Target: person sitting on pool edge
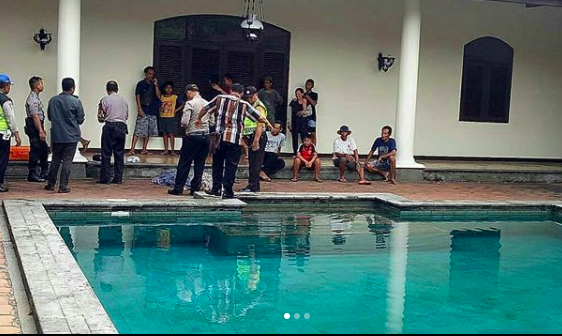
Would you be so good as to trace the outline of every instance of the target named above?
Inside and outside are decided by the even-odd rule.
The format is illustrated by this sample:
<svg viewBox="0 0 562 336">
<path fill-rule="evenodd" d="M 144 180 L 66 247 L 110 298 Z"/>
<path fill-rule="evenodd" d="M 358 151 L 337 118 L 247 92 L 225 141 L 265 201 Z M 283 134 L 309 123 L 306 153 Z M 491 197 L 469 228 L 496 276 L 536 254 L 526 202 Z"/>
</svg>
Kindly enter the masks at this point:
<svg viewBox="0 0 562 336">
<path fill-rule="evenodd" d="M 359 185 L 371 185 L 371 183 L 365 179 L 365 172 L 360 163 L 359 162 L 359 157 L 358 148 L 354 139 L 349 136 L 353 133 L 348 126 L 342 126 L 338 132 L 339 136 L 334 142 L 333 150 L 334 154 L 333 158 L 334 166 L 340 168 L 340 177 L 338 181 L 342 183 L 346 183 L 348 182 L 345 176 L 347 170 L 353 171 L 358 173 L 360 178 Z"/>
<path fill-rule="evenodd" d="M 368 156 L 365 162 L 365 169 L 369 172 L 383 176 L 385 182 L 389 182 L 393 184 L 397 184 L 396 177 L 396 163 L 397 145 L 395 139 L 391 138 L 393 130 L 391 126 L 385 126 L 382 130 L 382 136 L 376 139 Z M 376 160 L 371 160 L 374 155 L 376 151 L 378 156 Z"/>
<path fill-rule="evenodd" d="M 293 166 L 293 171 L 294 173 L 292 181 L 294 182 L 298 182 L 299 172 L 304 168 L 314 171 L 314 181 L 320 183 L 324 182 L 320 179 L 321 161 L 316 150 L 315 146 L 312 142 L 312 138 L 308 135 L 304 140 L 297 153 L 297 158 L 295 158 Z"/>
</svg>

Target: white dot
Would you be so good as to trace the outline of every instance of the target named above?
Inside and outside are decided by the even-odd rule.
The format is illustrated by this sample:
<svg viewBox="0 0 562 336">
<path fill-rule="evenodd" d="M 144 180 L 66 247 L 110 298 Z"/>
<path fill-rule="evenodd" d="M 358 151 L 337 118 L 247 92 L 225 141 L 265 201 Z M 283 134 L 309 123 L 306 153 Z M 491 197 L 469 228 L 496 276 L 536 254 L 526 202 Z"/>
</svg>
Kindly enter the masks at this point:
<svg viewBox="0 0 562 336">
<path fill-rule="evenodd" d="M 294 317 L 297 321 L 298 320 L 301 318 L 301 315 L 297 313 L 297 314 L 294 315 Z"/>
<path fill-rule="evenodd" d="M 287 314 L 284 315 L 284 317 L 287 321 L 288 320 L 291 318 L 291 315 L 287 313 Z"/>
<path fill-rule="evenodd" d="M 308 320 L 311 318 L 311 315 L 307 313 L 304 315 L 304 317 L 307 321 Z"/>
</svg>

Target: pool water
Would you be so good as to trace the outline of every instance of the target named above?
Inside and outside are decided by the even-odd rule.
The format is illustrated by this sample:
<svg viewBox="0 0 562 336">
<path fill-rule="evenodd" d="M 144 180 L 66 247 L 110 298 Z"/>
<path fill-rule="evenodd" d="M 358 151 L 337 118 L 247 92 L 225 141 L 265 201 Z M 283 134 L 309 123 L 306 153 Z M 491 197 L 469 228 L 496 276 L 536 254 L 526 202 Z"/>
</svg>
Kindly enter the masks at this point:
<svg viewBox="0 0 562 336">
<path fill-rule="evenodd" d="M 124 222 L 71 220 L 57 221 L 61 234 L 114 322 L 121 333 L 352 333 L 562 333 L 562 227 L 554 222 L 507 222 L 399 223 L 372 213 L 350 214 L 313 214 L 291 215 L 280 213 L 263 214 L 248 214 L 218 223 L 202 221 L 196 225 L 186 223 L 139 225 Z"/>
</svg>

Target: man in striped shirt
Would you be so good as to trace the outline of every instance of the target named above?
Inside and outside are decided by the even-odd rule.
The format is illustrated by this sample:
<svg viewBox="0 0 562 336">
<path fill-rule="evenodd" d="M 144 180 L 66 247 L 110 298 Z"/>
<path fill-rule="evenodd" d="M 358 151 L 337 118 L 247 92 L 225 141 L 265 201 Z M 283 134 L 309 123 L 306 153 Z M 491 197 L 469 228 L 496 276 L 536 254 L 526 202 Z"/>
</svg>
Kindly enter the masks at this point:
<svg viewBox="0 0 562 336">
<path fill-rule="evenodd" d="M 201 125 L 203 117 L 208 113 L 213 113 L 216 118 L 216 131 L 219 138 L 219 144 L 215 152 L 213 159 L 213 190 L 208 194 L 219 197 L 222 195 L 223 199 L 230 199 L 234 198 L 234 193 L 233 188 L 235 181 L 239 163 L 242 153 L 241 145 L 244 128 L 244 120 L 245 118 L 269 125 L 269 122 L 250 104 L 242 99 L 245 89 L 242 85 L 236 84 L 232 86 L 232 95 L 219 95 L 202 109 L 197 120 L 196 125 Z M 224 193 L 221 192 L 224 186 Z"/>
</svg>

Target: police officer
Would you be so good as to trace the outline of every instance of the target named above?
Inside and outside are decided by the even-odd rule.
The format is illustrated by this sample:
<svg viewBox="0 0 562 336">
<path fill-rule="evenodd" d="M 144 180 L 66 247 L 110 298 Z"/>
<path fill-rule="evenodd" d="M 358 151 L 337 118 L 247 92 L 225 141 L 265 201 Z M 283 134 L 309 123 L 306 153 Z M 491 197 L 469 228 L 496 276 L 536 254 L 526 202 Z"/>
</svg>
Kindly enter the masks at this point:
<svg viewBox="0 0 562 336">
<path fill-rule="evenodd" d="M 29 84 L 31 91 L 26 102 L 26 110 L 27 114 L 25 131 L 29 138 L 31 150 L 30 149 L 28 182 L 42 183 L 45 182 L 48 174 L 48 163 L 49 147 L 46 141 L 47 136 L 44 126 L 45 115 L 44 112 L 44 106 L 39 96 L 44 91 L 44 86 L 42 78 L 38 77 L 33 77 L 29 79 Z M 40 165 L 40 171 L 37 170 Z"/>
<path fill-rule="evenodd" d="M 250 149 L 249 156 L 249 183 L 247 187 L 242 190 L 242 192 L 260 192 L 260 173 L 264 162 L 266 145 L 267 145 L 266 125 L 246 118 L 244 122 L 244 126 L 243 139 Z M 268 113 L 267 109 L 264 103 L 259 100 L 257 88 L 250 86 L 245 89 L 244 98 L 250 104 L 260 113 L 262 117 L 267 119 Z"/>
<path fill-rule="evenodd" d="M 0 192 L 4 193 L 10 190 L 4 186 L 6 173 L 9 163 L 10 150 L 12 137 L 15 137 L 17 147 L 21 146 L 22 142 L 19 133 L 15 120 L 15 112 L 13 102 L 8 96 L 11 90 L 13 83 L 10 77 L 5 74 L 0 74 Z"/>
</svg>

